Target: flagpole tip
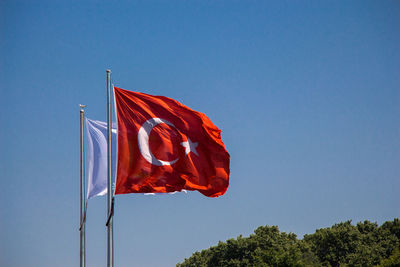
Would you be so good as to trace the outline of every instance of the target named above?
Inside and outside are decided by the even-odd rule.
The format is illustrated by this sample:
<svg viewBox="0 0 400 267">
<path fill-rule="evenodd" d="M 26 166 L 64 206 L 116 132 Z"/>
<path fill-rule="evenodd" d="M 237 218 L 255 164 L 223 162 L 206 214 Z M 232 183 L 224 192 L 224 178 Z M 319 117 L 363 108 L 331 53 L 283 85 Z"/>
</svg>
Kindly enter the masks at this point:
<svg viewBox="0 0 400 267">
<path fill-rule="evenodd" d="M 111 70 L 110 69 L 106 69 L 107 74 L 108 73 L 111 73 Z"/>
<path fill-rule="evenodd" d="M 83 112 L 85 107 L 86 107 L 86 105 L 80 104 L 79 103 L 80 111 Z"/>
</svg>

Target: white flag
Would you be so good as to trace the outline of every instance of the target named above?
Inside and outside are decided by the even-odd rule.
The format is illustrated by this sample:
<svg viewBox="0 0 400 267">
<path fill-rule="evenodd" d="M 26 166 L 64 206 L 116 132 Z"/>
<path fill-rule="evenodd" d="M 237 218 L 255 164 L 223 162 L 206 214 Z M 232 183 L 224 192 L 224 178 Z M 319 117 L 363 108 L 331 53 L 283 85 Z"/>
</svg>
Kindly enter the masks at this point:
<svg viewBox="0 0 400 267">
<path fill-rule="evenodd" d="M 87 139 L 88 149 L 87 153 L 88 163 L 88 187 L 87 198 L 89 199 L 93 197 L 107 194 L 107 123 L 86 118 Z M 113 124 L 112 131 L 112 180 L 113 188 L 114 190 L 116 171 L 117 131 Z"/>
</svg>

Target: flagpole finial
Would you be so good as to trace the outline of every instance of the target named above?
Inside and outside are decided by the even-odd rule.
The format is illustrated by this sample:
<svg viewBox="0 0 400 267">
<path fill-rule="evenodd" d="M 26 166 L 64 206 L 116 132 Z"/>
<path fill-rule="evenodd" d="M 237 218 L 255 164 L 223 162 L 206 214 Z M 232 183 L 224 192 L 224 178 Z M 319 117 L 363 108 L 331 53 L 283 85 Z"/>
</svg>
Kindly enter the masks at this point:
<svg viewBox="0 0 400 267">
<path fill-rule="evenodd" d="M 106 69 L 107 74 L 108 73 L 111 73 L 111 70 L 110 69 Z"/>
<path fill-rule="evenodd" d="M 79 105 L 80 109 L 83 113 L 85 106 L 86 108 L 86 105 L 80 104 Z"/>
</svg>

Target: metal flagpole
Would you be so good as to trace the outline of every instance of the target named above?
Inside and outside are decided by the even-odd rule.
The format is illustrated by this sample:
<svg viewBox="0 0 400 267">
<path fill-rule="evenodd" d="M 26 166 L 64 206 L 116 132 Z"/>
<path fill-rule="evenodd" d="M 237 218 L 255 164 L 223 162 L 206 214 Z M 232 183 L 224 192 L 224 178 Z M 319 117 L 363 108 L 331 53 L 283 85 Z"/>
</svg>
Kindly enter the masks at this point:
<svg viewBox="0 0 400 267">
<path fill-rule="evenodd" d="M 84 111 L 85 105 L 80 105 L 80 160 L 80 229 L 79 227 L 80 235 L 80 267 L 85 267 L 85 227 L 86 209 L 85 202 L 86 202 L 84 193 L 85 189 L 85 184 L 84 177 L 85 173 L 84 162 L 84 127 L 83 123 L 84 119 Z"/>
<path fill-rule="evenodd" d="M 107 198 L 107 210 L 108 216 L 106 225 L 107 227 L 107 267 L 113 267 L 114 263 L 113 256 L 113 207 L 114 201 L 113 201 L 112 178 L 112 167 L 111 158 L 112 160 L 111 153 L 111 143 L 112 145 L 111 138 L 111 71 L 107 69 L 106 71 L 107 75 L 107 193 L 108 191 Z"/>
</svg>

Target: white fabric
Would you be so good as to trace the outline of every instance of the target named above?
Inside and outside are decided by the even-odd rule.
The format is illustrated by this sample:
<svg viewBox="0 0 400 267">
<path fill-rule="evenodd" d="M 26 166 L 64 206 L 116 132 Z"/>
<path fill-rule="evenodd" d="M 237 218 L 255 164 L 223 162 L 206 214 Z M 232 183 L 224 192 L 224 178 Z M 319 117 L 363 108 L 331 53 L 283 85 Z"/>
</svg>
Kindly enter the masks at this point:
<svg viewBox="0 0 400 267">
<path fill-rule="evenodd" d="M 87 153 L 88 165 L 88 185 L 87 198 L 89 199 L 96 196 L 101 196 L 107 194 L 107 123 L 86 118 L 87 141 L 88 147 Z M 112 178 L 113 190 L 114 190 L 116 171 L 117 153 L 116 155 L 117 147 L 117 131 L 114 124 L 112 130 Z"/>
</svg>

